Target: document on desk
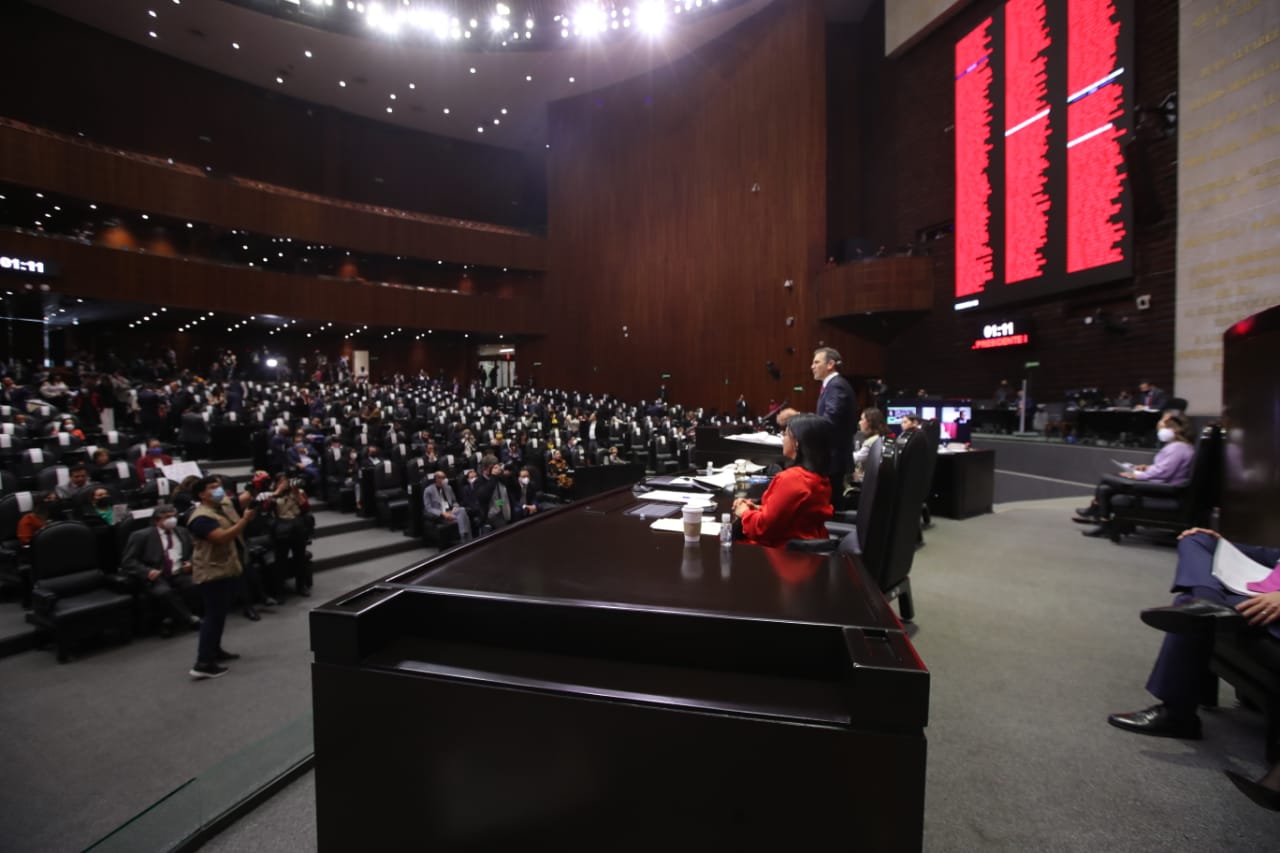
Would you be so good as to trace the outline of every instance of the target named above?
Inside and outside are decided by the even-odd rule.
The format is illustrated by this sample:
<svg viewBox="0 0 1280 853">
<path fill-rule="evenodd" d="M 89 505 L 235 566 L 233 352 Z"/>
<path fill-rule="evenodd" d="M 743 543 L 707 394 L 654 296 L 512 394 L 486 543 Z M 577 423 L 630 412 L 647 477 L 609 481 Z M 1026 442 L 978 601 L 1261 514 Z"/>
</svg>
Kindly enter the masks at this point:
<svg viewBox="0 0 1280 853">
<path fill-rule="evenodd" d="M 650 525 L 651 529 L 669 532 L 683 533 L 683 519 L 676 518 L 674 519 L 659 519 Z M 701 522 L 701 536 L 718 536 L 721 528 L 721 522 L 705 519 Z"/>
<path fill-rule="evenodd" d="M 725 440 L 780 448 L 782 445 L 782 436 L 773 434 L 766 432 L 758 432 L 756 433 L 743 433 L 725 436 Z"/>
<path fill-rule="evenodd" d="M 1113 458 L 1110 460 L 1113 464 L 1126 471 L 1131 471 L 1135 468 L 1134 463 L 1126 462 L 1122 462 Z"/>
<path fill-rule="evenodd" d="M 692 492 L 681 492 L 666 490 L 655 490 L 639 493 L 635 496 L 642 500 L 658 501 L 663 502 L 685 504 L 709 504 L 711 500 L 710 496 L 704 493 Z"/>
<path fill-rule="evenodd" d="M 1247 588 L 1247 584 L 1259 582 L 1271 574 L 1272 568 L 1260 564 L 1248 557 L 1226 539 L 1220 539 L 1214 554 L 1212 573 L 1227 589 L 1242 595 L 1251 596 L 1256 594 Z"/>
</svg>

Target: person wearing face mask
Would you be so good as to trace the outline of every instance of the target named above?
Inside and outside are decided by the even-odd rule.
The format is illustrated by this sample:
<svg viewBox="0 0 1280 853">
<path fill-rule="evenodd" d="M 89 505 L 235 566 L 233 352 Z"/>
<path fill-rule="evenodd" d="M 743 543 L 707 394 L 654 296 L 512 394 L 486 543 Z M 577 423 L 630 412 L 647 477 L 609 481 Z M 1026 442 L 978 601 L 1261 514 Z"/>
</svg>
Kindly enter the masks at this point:
<svg viewBox="0 0 1280 853">
<path fill-rule="evenodd" d="M 58 501 L 57 494 L 53 491 L 47 491 L 36 495 L 32 510 L 21 517 L 18 523 L 16 537 L 20 544 L 29 545 L 34 534 L 51 520 L 52 513 Z"/>
<path fill-rule="evenodd" d="M 517 481 L 511 492 L 511 498 L 513 518 L 519 520 L 533 515 L 540 511 L 542 506 L 539 501 L 540 496 L 530 468 L 524 467 L 519 469 Z"/>
<path fill-rule="evenodd" d="M 112 498 L 110 491 L 104 487 L 97 486 L 93 489 L 84 513 L 89 518 L 95 521 L 99 521 L 108 526 L 113 526 L 115 522 Z"/>
<path fill-rule="evenodd" d="M 165 453 L 158 439 L 152 438 L 147 441 L 146 451 L 139 457 L 136 463 L 136 469 L 139 483 L 146 483 L 146 470 L 157 467 L 172 464 L 172 457 Z"/>
<path fill-rule="evenodd" d="M 190 533 L 177 525 L 176 510 L 171 504 L 160 503 L 154 510 L 151 526 L 132 533 L 126 542 L 121 558 L 121 571 L 135 578 L 148 601 L 161 615 L 160 632 L 165 638 L 171 635 L 175 624 L 179 626 L 198 627 L 201 621 L 187 606 L 184 594 L 192 594 L 193 545 Z"/>
<path fill-rule="evenodd" d="M 215 475 L 201 478 L 192 489 L 199 501 L 187 524 L 194 541 L 192 560 L 192 578 L 200 593 L 204 607 L 196 662 L 188 673 L 194 679 L 218 678 L 228 672 L 223 663 L 239 658 L 221 648 L 221 642 L 226 616 L 233 598 L 240 586 L 238 579 L 243 572 L 236 540 L 257 514 L 257 507 L 251 503 L 238 517 L 229 503 L 220 478 Z"/>
<path fill-rule="evenodd" d="M 486 516 L 489 524 L 495 529 L 503 527 L 510 523 L 515 518 L 509 491 L 503 477 L 504 470 L 500 462 L 492 455 L 488 455 L 484 458 L 489 462 L 487 469 L 489 473 L 489 497 Z"/>
<path fill-rule="evenodd" d="M 459 496 L 461 505 L 465 508 L 470 518 L 472 531 L 479 531 L 484 515 L 482 511 L 479 490 L 482 483 L 477 471 L 473 469 L 467 469 L 463 476 L 461 492 Z"/>
<path fill-rule="evenodd" d="M 1158 423 L 1157 437 L 1164 444 L 1151 464 L 1135 465 L 1132 470 L 1121 472 L 1118 478 L 1179 485 L 1191 479 L 1195 450 L 1189 421 L 1182 415 L 1170 412 L 1165 414 Z M 1131 498 L 1125 495 L 1114 495 L 1117 485 L 1124 485 L 1115 479 L 1115 475 L 1105 475 L 1097 487 L 1094 500 L 1088 507 L 1078 509 L 1073 522 L 1097 525 L 1083 534 L 1090 537 L 1105 537 L 1110 535 L 1109 523 L 1113 506 L 1127 505 Z"/>
<path fill-rule="evenodd" d="M 431 483 L 424 489 L 423 508 L 425 522 L 438 530 L 439 544 L 442 550 L 450 546 L 455 540 L 469 541 L 473 538 L 470 515 L 457 499 L 444 471 L 438 470 L 433 474 Z"/>
</svg>

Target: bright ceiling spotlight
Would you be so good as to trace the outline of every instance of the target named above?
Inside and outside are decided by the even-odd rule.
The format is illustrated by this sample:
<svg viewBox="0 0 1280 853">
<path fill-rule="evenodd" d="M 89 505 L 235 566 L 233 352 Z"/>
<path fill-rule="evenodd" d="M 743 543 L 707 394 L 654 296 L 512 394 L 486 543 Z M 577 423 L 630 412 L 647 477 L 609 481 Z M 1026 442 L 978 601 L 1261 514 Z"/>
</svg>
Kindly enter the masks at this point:
<svg viewBox="0 0 1280 853">
<path fill-rule="evenodd" d="M 504 32 L 510 28 L 510 20 L 499 14 L 494 14 L 489 21 L 490 31 L 497 33 Z"/>
<path fill-rule="evenodd" d="M 601 7 L 593 3 L 584 3 L 576 9 L 573 18 L 573 23 L 580 34 L 587 36 L 596 35 L 605 31 L 608 25 L 607 15 Z"/>
<path fill-rule="evenodd" d="M 636 25 L 641 31 L 651 35 L 659 35 L 664 31 L 668 22 L 665 4 L 652 0 L 646 0 L 636 8 Z"/>
</svg>

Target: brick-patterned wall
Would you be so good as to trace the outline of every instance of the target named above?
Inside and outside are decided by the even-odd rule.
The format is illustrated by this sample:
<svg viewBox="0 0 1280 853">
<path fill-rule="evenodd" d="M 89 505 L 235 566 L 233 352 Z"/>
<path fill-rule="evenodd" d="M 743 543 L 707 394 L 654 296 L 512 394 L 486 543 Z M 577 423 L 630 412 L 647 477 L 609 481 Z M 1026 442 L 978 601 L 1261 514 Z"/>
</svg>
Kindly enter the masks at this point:
<svg viewBox="0 0 1280 853">
<path fill-rule="evenodd" d="M 1042 403 L 1058 400 L 1066 388 L 1095 385 L 1112 394 L 1147 377 L 1169 390 L 1173 379 L 1176 191 L 1176 137 L 1151 142 L 1145 156 L 1165 218 L 1156 225 L 1135 230 L 1135 273 L 1132 279 L 1012 308 L 1006 313 L 1033 320 L 1036 340 L 1030 347 L 974 352 L 968 347 L 986 315 L 956 315 L 950 308 L 954 276 L 953 241 L 949 236 L 928 245 L 937 268 L 934 309 L 896 334 L 889 347 L 886 379 L 891 388 L 926 389 L 950 396 L 988 397 L 1001 378 L 1020 382 L 1025 361 L 1041 362 L 1031 377 L 1034 398 Z M 877 244 L 897 245 L 913 239 L 921 228 L 954 220 L 953 51 L 955 43 L 1004 0 L 980 0 L 897 59 L 883 59 L 883 50 L 866 49 L 868 35 L 883 32 L 883 5 L 864 20 L 860 38 L 844 33 L 846 48 L 829 45 L 829 62 L 858 62 L 857 109 L 866 117 L 858 124 L 861 140 L 841 140 L 843 124 L 829 126 L 831 152 L 861 149 L 865 168 L 859 174 L 861 215 L 843 217 L 843 222 L 861 221 L 864 236 Z M 1178 3 L 1174 0 L 1143 0 L 1136 5 L 1136 102 L 1153 106 L 1177 87 Z M 1125 332 L 1113 332 L 1082 322 L 1098 308 L 1123 321 Z M 1151 294 L 1151 309 L 1138 312 L 1134 300 L 1138 294 Z M 859 189 L 851 180 L 842 190 L 853 193 Z M 831 239 L 850 235 L 832 232 Z"/>
</svg>

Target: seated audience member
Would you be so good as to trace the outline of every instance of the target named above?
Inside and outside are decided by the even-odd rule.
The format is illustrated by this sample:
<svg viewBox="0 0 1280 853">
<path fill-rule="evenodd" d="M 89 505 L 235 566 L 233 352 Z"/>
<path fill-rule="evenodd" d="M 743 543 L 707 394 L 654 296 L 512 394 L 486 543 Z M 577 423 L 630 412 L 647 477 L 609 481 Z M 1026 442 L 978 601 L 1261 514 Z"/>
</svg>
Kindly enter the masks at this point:
<svg viewBox="0 0 1280 853">
<path fill-rule="evenodd" d="M 610 447 L 608 453 L 602 460 L 602 464 L 607 465 L 614 465 L 625 464 L 625 460 L 620 457 L 618 447 L 615 445 Z"/>
<path fill-rule="evenodd" d="M 1139 393 L 1135 408 L 1139 408 L 1156 411 L 1162 410 L 1168 402 L 1169 397 L 1165 392 L 1153 383 L 1144 381 L 1139 384 Z"/>
<path fill-rule="evenodd" d="M 1154 736 L 1193 739 L 1202 737 L 1196 706 L 1216 700 L 1216 679 L 1209 670 L 1216 630 L 1265 630 L 1273 637 L 1280 638 L 1280 590 L 1245 596 L 1227 590 L 1212 573 L 1214 555 L 1221 537 L 1216 531 L 1193 528 L 1179 535 L 1178 556 L 1172 588 L 1176 595 L 1172 605 L 1145 610 L 1140 614 L 1143 623 L 1167 633 L 1145 688 L 1161 703 L 1139 711 L 1109 715 L 1108 723 L 1127 731 Z M 1270 569 L 1280 564 L 1280 548 L 1235 544 L 1243 555 Z M 1280 577 L 1274 571 L 1267 581 Z"/>
<path fill-rule="evenodd" d="M 89 484 L 89 476 L 87 466 L 83 463 L 77 463 L 70 468 L 68 481 L 57 486 L 55 492 L 58 498 L 64 500 L 72 500 Z"/>
<path fill-rule="evenodd" d="M 67 419 L 62 424 L 61 432 L 67 433 L 77 438 L 83 442 L 85 439 L 85 433 L 77 427 L 74 420 Z"/>
<path fill-rule="evenodd" d="M 313 487 L 319 476 L 319 471 L 313 449 L 308 443 L 303 436 L 299 435 L 287 452 L 288 469 L 290 477 L 301 477 L 307 485 Z"/>
<path fill-rule="evenodd" d="M 573 478 L 569 472 L 570 468 L 568 463 L 560 449 L 553 449 L 547 461 L 547 473 L 549 478 L 553 478 L 562 497 L 567 497 L 573 485 Z"/>
<path fill-rule="evenodd" d="M 473 537 L 469 514 L 457 499 L 444 470 L 436 470 L 433 474 L 431 483 L 424 489 L 423 507 L 425 523 L 436 524 L 440 530 L 440 545 L 442 549 L 457 540 L 470 541 Z M 453 533 L 456 529 L 456 539 Z"/>
<path fill-rule="evenodd" d="M 742 538 L 751 543 L 772 546 L 782 546 L 792 539 L 825 539 L 828 535 L 824 523 L 832 518 L 831 491 L 827 471 L 830 460 L 830 424 L 818 415 L 796 414 L 789 418 L 783 438 L 783 455 L 797 463 L 775 476 L 758 503 L 742 498 L 734 502 L 733 513 L 741 522 Z"/>
<path fill-rule="evenodd" d="M 31 511 L 25 514 L 19 519 L 16 536 L 20 544 L 29 545 L 34 534 L 48 523 L 58 500 L 57 494 L 53 491 L 47 491 L 36 495 Z"/>
<path fill-rule="evenodd" d="M 145 597 L 162 612 L 161 636 L 170 636 L 174 625 L 194 627 L 200 625 L 200 619 L 192 614 L 184 600 L 183 593 L 192 588 L 191 559 L 193 546 L 190 533 L 184 528 L 178 526 L 175 507 L 161 502 L 155 507 L 151 526 L 133 532 L 126 542 L 121 559 L 121 571 L 137 578 Z"/>
<path fill-rule="evenodd" d="M 542 510 L 547 504 L 541 500 L 544 496 L 539 493 L 537 483 L 534 478 L 532 470 L 528 467 L 521 467 L 518 472 L 518 476 L 511 492 L 511 498 L 513 518 L 517 520 L 531 516 Z"/>
<path fill-rule="evenodd" d="M 1122 389 L 1117 395 L 1113 402 L 1113 407 L 1132 408 L 1134 404 L 1132 394 L 1126 389 Z"/>
<path fill-rule="evenodd" d="M 114 477 L 113 464 L 107 449 L 99 447 L 93 452 L 89 466 L 90 478 L 100 481 L 104 481 Z"/>
<path fill-rule="evenodd" d="M 1120 472 L 1119 478 L 1159 483 L 1181 484 L 1190 480 L 1195 453 L 1189 422 L 1184 416 L 1167 412 L 1158 424 L 1158 438 L 1164 445 L 1150 465 L 1136 465 L 1132 471 Z M 1117 486 L 1124 484 L 1114 479 L 1112 475 L 1105 475 L 1097 487 L 1094 500 L 1089 506 L 1078 510 L 1073 520 L 1079 523 L 1093 523 L 1099 526 L 1083 533 L 1087 536 L 1094 537 L 1108 536 L 1111 532 L 1108 525 L 1113 504 L 1122 505 L 1129 500 L 1128 496 L 1112 496 Z"/>
<path fill-rule="evenodd" d="M 82 514 L 89 519 L 98 521 L 109 526 L 114 526 L 115 522 L 112 496 L 110 491 L 106 488 L 101 486 L 94 486 Z"/>
<path fill-rule="evenodd" d="M 482 511 L 479 497 L 477 493 L 477 488 L 480 484 L 480 478 L 478 472 L 474 469 L 466 469 L 463 473 L 461 490 L 458 496 L 460 503 L 470 516 L 472 531 L 479 532 L 484 516 Z"/>
<path fill-rule="evenodd" d="M 172 457 L 165 453 L 159 440 L 155 438 L 148 439 L 146 452 L 140 455 L 136 463 L 136 470 L 139 483 L 146 483 L 146 471 L 149 469 L 172 464 Z"/>
<path fill-rule="evenodd" d="M 883 413 L 877 408 L 871 407 L 864 410 L 859 421 L 859 431 L 863 436 L 863 440 L 853 454 L 853 460 L 855 464 L 854 479 L 860 481 L 863 475 L 863 464 L 869 455 L 876 442 L 881 441 L 888 432 Z"/>
</svg>

